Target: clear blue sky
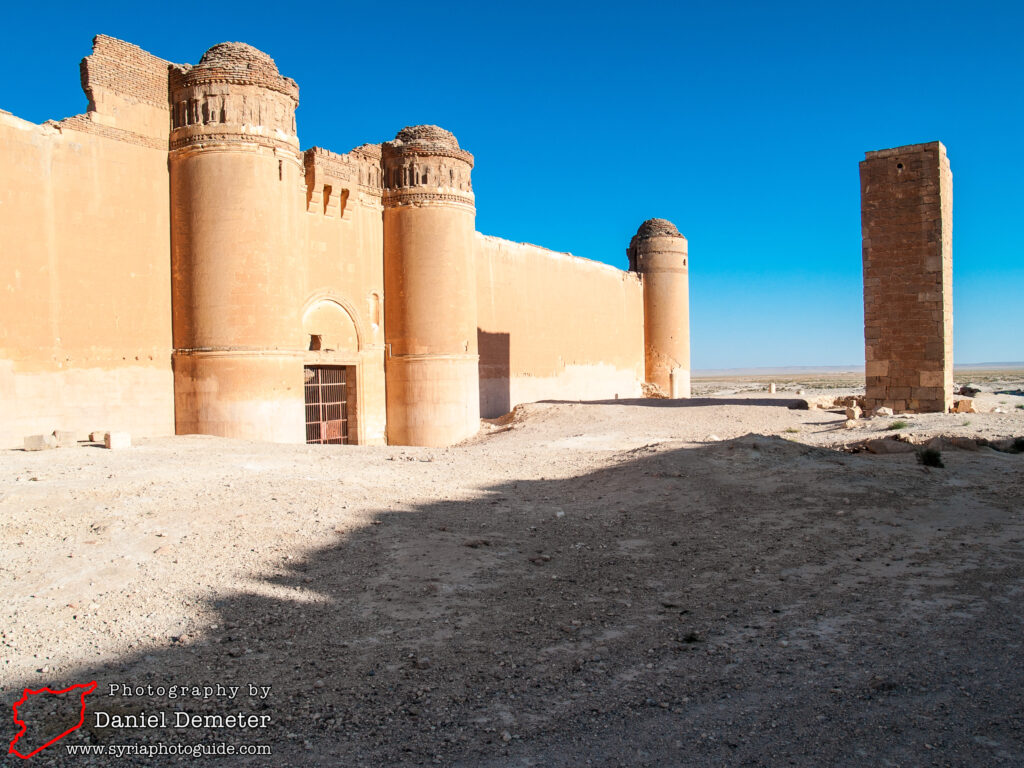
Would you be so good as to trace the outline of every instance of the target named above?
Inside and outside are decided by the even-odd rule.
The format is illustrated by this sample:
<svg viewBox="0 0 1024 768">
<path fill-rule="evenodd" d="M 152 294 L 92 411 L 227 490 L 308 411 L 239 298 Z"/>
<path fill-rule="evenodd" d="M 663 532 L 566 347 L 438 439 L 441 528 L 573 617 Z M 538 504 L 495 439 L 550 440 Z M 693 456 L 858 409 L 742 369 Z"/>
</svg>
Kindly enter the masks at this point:
<svg viewBox="0 0 1024 768">
<path fill-rule="evenodd" d="M 269 53 L 300 86 L 299 133 L 303 148 L 317 144 L 341 153 L 360 143 L 387 140 L 407 124 L 435 123 L 452 130 L 478 161 L 474 171 L 479 231 L 625 266 L 624 248 L 642 219 L 669 217 L 689 239 L 693 368 L 859 363 L 863 357 L 858 163 L 864 151 L 939 139 L 947 145 L 954 174 L 954 347 L 956 363 L 1024 360 L 1024 3 L 926 2 L 651 3 L 641 0 L 627 3 L 244 3 L 11 3 L 5 10 L 0 107 L 36 122 L 83 112 L 77 65 L 97 32 L 117 36 L 171 61 L 196 63 L 205 49 L 221 41 L 245 41 Z"/>
</svg>

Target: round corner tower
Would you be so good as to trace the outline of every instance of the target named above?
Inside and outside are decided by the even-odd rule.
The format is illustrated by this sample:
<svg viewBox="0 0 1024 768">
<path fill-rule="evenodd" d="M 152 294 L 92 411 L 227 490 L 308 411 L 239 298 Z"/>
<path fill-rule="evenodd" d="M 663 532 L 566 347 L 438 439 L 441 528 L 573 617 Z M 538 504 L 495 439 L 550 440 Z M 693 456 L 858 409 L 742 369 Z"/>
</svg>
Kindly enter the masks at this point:
<svg viewBox="0 0 1024 768">
<path fill-rule="evenodd" d="M 385 321 L 388 442 L 392 444 L 434 446 L 449 445 L 477 433 L 479 426 L 479 389 L 476 278 L 474 254 L 475 206 L 471 183 L 472 155 L 460 148 L 454 134 L 432 124 L 403 128 L 392 142 L 382 144 L 384 249 Z"/>
<path fill-rule="evenodd" d="M 282 442 L 304 442 L 304 413 L 300 272 L 294 262 L 301 166 L 295 120 L 299 89 L 294 81 L 280 75 L 271 57 L 243 43 L 222 43 L 207 50 L 197 66 L 172 67 L 170 82 L 172 110 L 169 162 L 170 177 L 175 406 L 176 431 Z"/>
<path fill-rule="evenodd" d="M 672 223 L 663 219 L 651 219 L 642 223 L 627 250 L 630 269 L 640 274 L 643 289 L 646 380 L 674 398 L 690 397 L 690 358 L 688 292 L 688 242 Z"/>
</svg>

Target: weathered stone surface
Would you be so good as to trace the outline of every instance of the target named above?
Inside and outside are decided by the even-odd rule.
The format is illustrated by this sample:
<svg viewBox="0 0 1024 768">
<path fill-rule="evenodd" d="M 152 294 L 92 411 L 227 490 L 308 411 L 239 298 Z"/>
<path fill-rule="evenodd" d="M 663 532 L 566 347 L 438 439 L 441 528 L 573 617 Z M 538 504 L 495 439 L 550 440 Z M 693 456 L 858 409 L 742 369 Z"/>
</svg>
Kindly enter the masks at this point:
<svg viewBox="0 0 1024 768">
<path fill-rule="evenodd" d="M 846 408 L 846 416 L 848 420 L 855 420 L 860 418 L 862 414 L 861 408 L 855 405 Z"/>
<path fill-rule="evenodd" d="M 858 427 L 858 422 L 853 419 L 847 419 L 843 425 L 845 429 L 854 429 Z"/>
<path fill-rule="evenodd" d="M 131 438 L 129 433 L 125 432 L 107 432 L 104 437 L 104 445 L 107 449 L 114 450 L 123 450 L 131 447 Z"/>
<path fill-rule="evenodd" d="M 876 409 L 883 404 L 897 412 L 945 412 L 952 400 L 952 176 L 945 148 L 939 141 L 867 153 L 860 165 L 862 210 L 865 336 L 866 409 Z"/>
<path fill-rule="evenodd" d="M 895 439 L 872 439 L 865 442 L 865 446 L 869 452 L 876 454 L 890 454 L 911 453 L 917 450 L 915 446 L 907 442 L 900 441 Z"/>
<path fill-rule="evenodd" d="M 38 435 L 26 436 L 24 439 L 24 451 L 35 451 L 52 449 L 57 447 L 57 439 L 51 434 L 49 435 Z"/>
<path fill-rule="evenodd" d="M 55 438 L 57 447 L 65 447 L 75 445 L 77 442 L 77 433 L 73 431 L 61 430 L 55 430 L 53 433 L 53 437 Z"/>
<path fill-rule="evenodd" d="M 965 450 L 975 451 L 979 448 L 977 441 L 971 438 L 960 436 L 954 436 L 949 438 L 949 443 L 954 447 Z"/>
<path fill-rule="evenodd" d="M 952 409 L 952 413 L 964 414 L 975 413 L 977 412 L 974 406 L 973 400 L 969 399 L 963 399 L 956 401 Z"/>
<path fill-rule="evenodd" d="M 883 417 L 890 417 L 894 415 L 894 412 L 892 408 L 884 406 L 874 409 L 874 416 Z"/>
</svg>

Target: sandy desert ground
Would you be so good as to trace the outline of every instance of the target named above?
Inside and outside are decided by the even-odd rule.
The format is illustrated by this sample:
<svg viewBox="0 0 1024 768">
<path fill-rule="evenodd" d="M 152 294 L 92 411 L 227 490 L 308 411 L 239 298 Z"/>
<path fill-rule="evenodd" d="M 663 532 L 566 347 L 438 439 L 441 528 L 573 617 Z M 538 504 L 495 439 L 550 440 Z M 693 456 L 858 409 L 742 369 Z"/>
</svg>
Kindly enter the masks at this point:
<svg viewBox="0 0 1024 768">
<path fill-rule="evenodd" d="M 0 648 L 0 698 L 7 713 L 26 686 L 64 686 L 97 680 L 83 727 L 28 762 L 9 755 L 4 765 L 174 765 L 205 761 L 189 756 L 68 756 L 65 746 L 267 745 L 272 756 L 206 757 L 207 764 L 230 766 L 690 766 L 757 765 L 987 766 L 1024 764 L 1024 453 L 978 447 L 978 441 L 1024 437 L 1024 386 L 1010 374 L 987 383 L 977 407 L 1006 412 L 873 419 L 846 430 L 841 411 L 791 409 L 792 391 L 768 396 L 756 382 L 710 382 L 700 399 L 528 404 L 462 445 L 447 449 L 279 446 L 196 436 L 143 440 L 124 453 L 86 445 L 36 453 L 0 452 Z M 96 711 L 122 716 L 180 711 L 265 716 L 266 728 L 97 727 Z M 942 449 L 943 468 L 923 466 L 914 449 L 895 454 L 852 453 L 844 447 L 897 434 L 918 446 L 939 435 L 964 438 Z M 240 686 L 236 696 L 111 695 L 110 686 L 199 685 Z M 22 709 L 35 729 L 57 728 L 76 703 L 69 694 Z M 0 718 L 0 738 L 9 743 L 16 731 L 10 715 Z M 249 696 L 248 685 L 271 687 L 268 695 Z M 826 384 L 806 396 L 840 392 Z"/>
</svg>

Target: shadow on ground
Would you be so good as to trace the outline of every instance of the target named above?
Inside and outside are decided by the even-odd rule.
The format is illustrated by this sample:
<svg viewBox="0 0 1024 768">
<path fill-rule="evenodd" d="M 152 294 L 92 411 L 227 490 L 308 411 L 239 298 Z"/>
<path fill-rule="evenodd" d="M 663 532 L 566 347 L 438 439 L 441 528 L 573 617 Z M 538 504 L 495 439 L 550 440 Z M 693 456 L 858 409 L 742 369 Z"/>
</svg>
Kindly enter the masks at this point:
<svg viewBox="0 0 1024 768">
<path fill-rule="evenodd" d="M 81 729 L 61 744 L 270 744 L 273 757 L 217 757 L 215 765 L 332 766 L 609 766 L 1013 764 L 1023 752 L 1024 668 L 1020 663 L 1024 571 L 1020 517 L 1007 498 L 947 481 L 956 474 L 931 472 L 906 457 L 850 456 L 771 438 L 747 437 L 700 448 L 673 450 L 638 449 L 613 467 L 566 480 L 510 482 L 493 487 L 473 501 L 443 501 L 376 516 L 374 523 L 282 567 L 268 584 L 291 596 L 224 595 L 215 604 L 221 620 L 202 637 L 162 645 L 84 673 L 100 682 L 91 709 L 123 714 L 240 712 L 271 715 L 267 729 Z M 233 700 L 110 696 L 110 683 L 141 685 L 237 684 L 243 691 Z M 178 757 L 125 757 L 120 765 L 178 765 Z M 47 765 L 90 764 L 50 748 Z M 247 694 L 249 683 L 272 688 L 265 701 Z"/>
<path fill-rule="evenodd" d="M 664 398 L 637 398 L 601 400 L 542 400 L 537 402 L 545 404 L 619 405 L 624 406 L 640 406 L 658 408 L 689 408 L 735 406 L 773 406 L 793 409 L 800 408 L 807 409 L 807 400 L 802 398 L 760 398 L 695 397 L 678 399 Z"/>
</svg>

